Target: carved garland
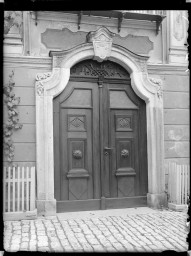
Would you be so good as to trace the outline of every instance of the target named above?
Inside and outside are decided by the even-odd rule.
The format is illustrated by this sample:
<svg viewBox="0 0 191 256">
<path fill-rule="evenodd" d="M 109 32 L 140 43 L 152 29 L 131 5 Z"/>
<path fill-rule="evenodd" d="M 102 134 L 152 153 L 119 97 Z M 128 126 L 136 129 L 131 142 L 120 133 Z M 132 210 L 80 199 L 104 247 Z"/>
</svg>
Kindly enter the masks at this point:
<svg viewBox="0 0 191 256">
<path fill-rule="evenodd" d="M 16 98 L 14 93 L 13 88 L 15 84 L 14 80 L 13 82 L 14 71 L 12 69 L 12 74 L 9 75 L 9 80 L 8 84 L 5 84 L 3 88 L 4 90 L 4 101 L 6 104 L 8 111 L 8 119 L 3 128 L 4 128 L 3 133 L 4 133 L 3 140 L 4 156 L 7 157 L 7 160 L 10 164 L 13 160 L 14 156 L 14 147 L 13 142 L 11 138 L 12 135 L 14 130 L 17 130 L 22 128 L 22 124 L 19 123 L 19 119 L 18 116 L 19 112 L 17 109 L 17 107 L 20 101 L 20 97 L 18 97 Z"/>
</svg>

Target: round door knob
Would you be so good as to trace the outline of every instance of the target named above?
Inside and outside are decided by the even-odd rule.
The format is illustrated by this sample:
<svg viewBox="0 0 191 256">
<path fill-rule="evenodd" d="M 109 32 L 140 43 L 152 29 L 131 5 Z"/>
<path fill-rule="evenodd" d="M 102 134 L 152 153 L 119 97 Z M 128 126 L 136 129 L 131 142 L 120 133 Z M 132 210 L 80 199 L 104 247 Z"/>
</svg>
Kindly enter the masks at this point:
<svg viewBox="0 0 191 256">
<path fill-rule="evenodd" d="M 73 157 L 76 159 L 81 159 L 82 157 L 82 151 L 80 150 L 74 150 L 73 153 Z"/>
<path fill-rule="evenodd" d="M 123 149 L 121 152 L 121 157 L 127 158 L 129 155 L 129 151 L 127 149 Z"/>
</svg>

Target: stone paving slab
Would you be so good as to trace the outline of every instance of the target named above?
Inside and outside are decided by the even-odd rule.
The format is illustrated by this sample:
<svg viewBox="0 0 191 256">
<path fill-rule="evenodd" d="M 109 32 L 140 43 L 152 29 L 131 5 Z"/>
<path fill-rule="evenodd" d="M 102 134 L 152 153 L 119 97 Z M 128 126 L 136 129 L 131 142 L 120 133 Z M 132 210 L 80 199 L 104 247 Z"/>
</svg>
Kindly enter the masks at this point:
<svg viewBox="0 0 191 256">
<path fill-rule="evenodd" d="M 18 251 L 37 251 L 60 252 L 158 252 L 167 250 L 184 251 L 188 251 L 188 245 L 186 241 L 188 230 L 186 226 L 187 213 L 183 212 L 175 212 L 167 210 L 160 211 L 151 209 L 147 207 L 134 208 L 111 210 L 68 213 L 57 214 L 57 216 L 39 217 L 35 220 L 5 221 L 4 230 L 4 249 L 11 252 Z"/>
</svg>

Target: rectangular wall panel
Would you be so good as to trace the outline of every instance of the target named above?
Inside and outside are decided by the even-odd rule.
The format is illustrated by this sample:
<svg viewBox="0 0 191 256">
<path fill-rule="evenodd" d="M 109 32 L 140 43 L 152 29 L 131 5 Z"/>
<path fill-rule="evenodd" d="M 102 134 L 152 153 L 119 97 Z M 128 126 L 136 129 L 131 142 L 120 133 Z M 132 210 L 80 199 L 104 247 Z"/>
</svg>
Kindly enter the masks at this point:
<svg viewBox="0 0 191 256">
<path fill-rule="evenodd" d="M 14 143 L 15 149 L 14 161 L 36 161 L 36 144 L 34 143 Z"/>
<path fill-rule="evenodd" d="M 184 125 L 189 124 L 189 110 L 187 109 L 164 109 L 164 124 L 178 124 L 178 125 L 182 124 Z"/>
</svg>

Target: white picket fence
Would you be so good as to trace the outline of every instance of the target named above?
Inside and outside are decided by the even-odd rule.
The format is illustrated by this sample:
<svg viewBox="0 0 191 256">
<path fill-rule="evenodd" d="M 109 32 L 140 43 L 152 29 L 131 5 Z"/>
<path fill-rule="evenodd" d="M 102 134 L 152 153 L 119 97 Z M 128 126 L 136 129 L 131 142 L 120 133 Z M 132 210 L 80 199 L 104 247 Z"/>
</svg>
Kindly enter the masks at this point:
<svg viewBox="0 0 191 256">
<path fill-rule="evenodd" d="M 190 166 L 188 165 L 180 165 L 173 162 L 169 162 L 168 167 L 168 187 L 169 203 L 172 203 L 178 205 L 186 205 L 187 203 L 188 197 L 190 194 Z"/>
<path fill-rule="evenodd" d="M 26 213 L 28 213 L 28 217 L 31 216 L 36 215 L 35 202 L 36 193 L 35 192 L 35 167 L 4 167 L 3 184 L 3 205 L 4 219 L 9 219 L 9 215 L 12 220 L 16 216 L 15 218 L 17 219 L 21 218 L 25 218 Z M 22 214 L 20 213 L 24 213 L 24 215 Z"/>
</svg>

